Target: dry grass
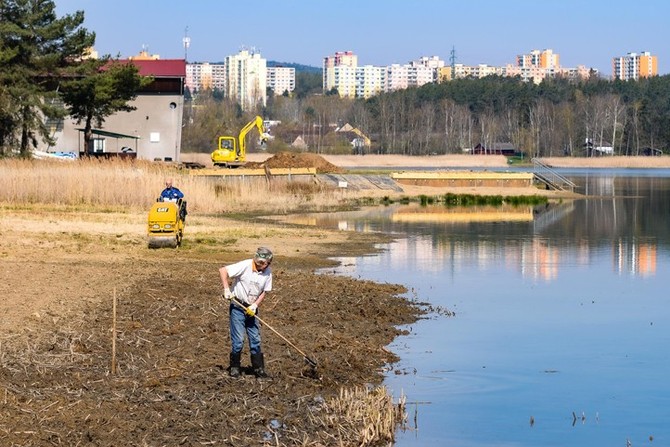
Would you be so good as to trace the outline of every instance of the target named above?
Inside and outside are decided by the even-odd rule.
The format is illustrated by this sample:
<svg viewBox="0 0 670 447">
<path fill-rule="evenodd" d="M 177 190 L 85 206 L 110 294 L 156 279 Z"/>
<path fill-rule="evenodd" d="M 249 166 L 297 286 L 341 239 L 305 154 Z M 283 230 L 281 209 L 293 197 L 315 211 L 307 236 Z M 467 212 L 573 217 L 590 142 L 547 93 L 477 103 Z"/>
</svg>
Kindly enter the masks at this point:
<svg viewBox="0 0 670 447">
<path fill-rule="evenodd" d="M 13 206 L 21 206 L 33 204 L 74 207 L 80 210 L 146 211 L 163 189 L 165 178 L 172 178 L 175 185 L 185 193 L 189 211 L 204 214 L 247 213 L 285 213 L 308 207 L 317 210 L 335 206 L 351 197 L 348 192 L 336 191 L 331 187 L 315 183 L 276 178 L 269 181 L 264 178 L 211 178 L 189 175 L 189 171 L 179 169 L 173 165 L 139 161 L 113 160 L 81 160 L 73 161 L 0 159 L 0 176 L 3 180 L 3 187 L 0 191 L 0 202 Z"/>
<path fill-rule="evenodd" d="M 329 425 L 337 428 L 339 435 L 344 439 L 357 439 L 360 446 L 377 445 L 384 443 L 392 443 L 395 438 L 395 432 L 398 425 L 406 423 L 405 400 L 403 395 L 397 404 L 394 403 L 386 388 L 382 386 L 371 389 L 367 388 L 341 389 L 339 396 L 330 401 L 329 408 L 333 415 L 332 420 L 327 421 Z"/>
<path fill-rule="evenodd" d="M 539 159 L 544 163 L 550 166 L 556 167 L 573 168 L 670 168 L 670 156 L 663 156 L 658 157 L 636 156 L 612 156 L 590 157 L 549 157 Z"/>
</svg>

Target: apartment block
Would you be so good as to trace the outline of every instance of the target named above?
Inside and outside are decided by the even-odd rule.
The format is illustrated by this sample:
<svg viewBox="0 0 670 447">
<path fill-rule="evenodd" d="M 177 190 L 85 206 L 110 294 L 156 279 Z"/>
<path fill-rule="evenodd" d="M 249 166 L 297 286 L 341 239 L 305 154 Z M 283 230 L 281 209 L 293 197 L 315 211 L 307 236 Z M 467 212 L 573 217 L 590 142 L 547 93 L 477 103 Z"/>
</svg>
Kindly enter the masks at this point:
<svg viewBox="0 0 670 447">
<path fill-rule="evenodd" d="M 549 70 L 560 67 L 559 59 L 559 55 L 554 53 L 552 49 L 547 49 L 543 50 L 533 50 L 527 54 L 517 55 L 517 61 L 516 66 L 524 68 L 535 67 Z"/>
<path fill-rule="evenodd" d="M 336 52 L 334 55 L 325 57 L 323 63 L 323 92 L 327 92 L 336 87 L 341 96 L 349 96 L 353 97 L 355 94 L 355 85 L 348 85 L 349 81 L 354 82 L 355 78 L 355 69 L 358 63 L 357 59 L 357 55 L 350 51 L 345 51 L 341 52 Z M 351 92 L 349 95 L 343 92 Z"/>
<path fill-rule="evenodd" d="M 657 64 L 657 57 L 648 52 L 642 52 L 640 53 L 629 53 L 625 56 L 613 58 L 612 64 L 613 68 L 613 79 L 630 80 L 636 80 L 658 75 Z"/>
<path fill-rule="evenodd" d="M 336 66 L 329 69 L 329 71 L 332 76 L 332 87 L 326 91 L 330 91 L 332 88 L 336 88 L 340 97 L 344 97 L 351 98 L 355 97 L 356 91 L 356 75 L 357 67 L 343 65 L 341 66 Z"/>
<path fill-rule="evenodd" d="M 327 92 L 336 89 L 341 97 L 359 97 L 366 98 L 384 92 L 420 86 L 437 80 L 437 70 L 445 64 L 440 60 L 437 56 L 423 57 L 418 60 L 403 65 L 395 64 L 388 66 L 378 66 L 366 65 L 358 68 L 357 61 L 357 56 L 349 51 L 336 53 L 332 56 L 325 57 L 323 67 L 323 91 Z"/>
<path fill-rule="evenodd" d="M 201 91 L 218 89 L 216 90 L 226 91 L 226 77 L 225 64 L 211 64 L 206 62 L 204 63 L 191 63 L 186 65 L 186 80 L 185 85 L 188 87 L 192 94 Z"/>
<path fill-rule="evenodd" d="M 481 64 L 474 66 L 467 66 L 463 64 L 454 64 L 453 70 L 451 66 L 447 66 L 439 68 L 437 82 L 446 82 L 452 79 L 452 70 L 454 74 L 453 79 L 471 78 L 481 78 L 494 75 L 502 75 L 505 70 L 501 67 L 492 66 L 485 64 Z"/>
<path fill-rule="evenodd" d="M 267 87 L 267 66 L 266 59 L 262 58 L 259 52 L 245 50 L 241 50 L 238 54 L 225 57 L 226 83 L 226 91 L 227 97 L 237 101 L 241 106 L 243 110 L 250 110 L 259 105 L 265 106 L 267 101 L 266 89 Z"/>
<path fill-rule="evenodd" d="M 581 65 L 575 68 L 560 67 L 560 56 L 549 48 L 544 50 L 533 50 L 527 54 L 517 55 L 515 64 L 510 64 L 500 67 L 490 66 L 483 64 L 475 66 L 467 66 L 460 64 L 440 68 L 438 74 L 438 82 L 443 82 L 459 78 L 481 78 L 486 76 L 495 75 L 511 77 L 518 77 L 525 82 L 533 82 L 538 84 L 547 78 L 564 77 L 569 79 L 586 78 L 596 71 Z"/>
<path fill-rule="evenodd" d="M 387 72 L 385 67 L 368 65 L 356 68 L 355 77 L 355 97 L 368 98 L 380 94 L 386 90 L 387 80 Z"/>
<path fill-rule="evenodd" d="M 295 90 L 295 68 L 291 67 L 267 67 L 267 87 L 273 90 L 275 96 L 278 96 L 288 92 L 289 94 Z"/>
</svg>

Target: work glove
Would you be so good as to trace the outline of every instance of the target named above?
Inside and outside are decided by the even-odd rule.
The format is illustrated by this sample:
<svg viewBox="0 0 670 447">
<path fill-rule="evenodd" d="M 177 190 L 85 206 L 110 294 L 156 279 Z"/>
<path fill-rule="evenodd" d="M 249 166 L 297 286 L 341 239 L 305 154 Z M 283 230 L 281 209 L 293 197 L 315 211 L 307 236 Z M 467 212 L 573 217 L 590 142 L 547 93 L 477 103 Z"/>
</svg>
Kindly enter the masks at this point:
<svg viewBox="0 0 670 447">
<path fill-rule="evenodd" d="M 232 300 L 234 296 L 229 288 L 224 288 L 223 297 L 227 300 Z"/>
<path fill-rule="evenodd" d="M 246 308 L 245 313 L 249 316 L 255 316 L 257 309 L 257 305 L 255 304 L 251 304 Z"/>
</svg>

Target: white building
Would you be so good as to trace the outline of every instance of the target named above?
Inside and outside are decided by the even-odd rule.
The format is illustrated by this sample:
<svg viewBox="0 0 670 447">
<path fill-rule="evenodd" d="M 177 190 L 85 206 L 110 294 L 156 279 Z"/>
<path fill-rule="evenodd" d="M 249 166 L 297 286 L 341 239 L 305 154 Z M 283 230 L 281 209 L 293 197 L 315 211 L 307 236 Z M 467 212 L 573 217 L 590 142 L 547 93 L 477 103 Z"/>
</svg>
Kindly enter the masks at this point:
<svg viewBox="0 0 670 447">
<path fill-rule="evenodd" d="M 225 58 L 226 80 L 226 91 L 227 97 L 236 101 L 240 104 L 243 110 L 250 110 L 259 105 L 265 106 L 267 98 L 266 92 L 267 86 L 267 70 L 266 59 L 263 59 L 259 53 L 252 51 L 242 50 L 236 55 L 228 56 Z"/>
<path fill-rule="evenodd" d="M 323 89 L 324 93 L 328 92 L 335 88 L 341 97 L 354 97 L 356 89 L 355 82 L 355 76 L 357 64 L 357 57 L 352 51 L 346 51 L 342 52 L 337 52 L 332 56 L 328 56 L 324 58 L 323 67 Z"/>
<path fill-rule="evenodd" d="M 368 98 L 380 93 L 413 87 L 418 87 L 427 83 L 436 82 L 438 78 L 438 71 L 445 63 L 436 56 L 424 57 L 404 65 L 395 64 L 388 66 L 377 66 L 367 65 L 359 67 L 356 55 L 349 51 L 337 52 L 332 56 L 325 57 L 323 67 L 323 91 L 327 92 L 336 89 L 340 97 L 357 97 Z"/>
<path fill-rule="evenodd" d="M 207 62 L 204 63 L 190 63 L 186 65 L 186 80 L 185 84 L 192 93 L 204 90 L 216 90 L 226 91 L 225 64 L 211 64 Z"/>
<path fill-rule="evenodd" d="M 386 88 L 386 67 L 382 67 L 369 65 L 356 68 L 355 81 L 355 97 L 368 98 L 384 92 Z"/>
<path fill-rule="evenodd" d="M 284 92 L 288 92 L 289 94 L 295 90 L 295 68 L 291 67 L 267 67 L 267 87 L 273 90 L 275 97 L 284 94 Z"/>
<path fill-rule="evenodd" d="M 343 66 L 336 66 L 329 69 L 332 76 L 332 86 L 326 91 L 330 91 L 332 88 L 336 88 L 340 97 L 353 98 L 356 94 L 356 75 L 357 67 Z"/>
</svg>

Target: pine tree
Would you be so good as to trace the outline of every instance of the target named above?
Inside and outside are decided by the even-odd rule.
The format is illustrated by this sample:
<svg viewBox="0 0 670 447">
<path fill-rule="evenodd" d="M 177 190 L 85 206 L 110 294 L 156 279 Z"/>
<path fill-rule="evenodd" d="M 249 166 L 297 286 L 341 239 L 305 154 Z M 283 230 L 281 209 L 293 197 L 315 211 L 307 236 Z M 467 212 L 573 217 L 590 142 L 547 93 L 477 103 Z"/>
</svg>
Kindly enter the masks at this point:
<svg viewBox="0 0 670 447">
<path fill-rule="evenodd" d="M 55 12 L 55 3 L 51 0 L 0 0 L 0 85 L 0 145 L 18 145 L 21 156 L 28 157 L 31 149 L 37 147 L 39 137 L 46 143 L 52 143 L 45 121 L 50 118 L 62 117 L 64 110 L 56 105 L 58 97 L 59 80 L 78 64 L 95 42 L 95 34 L 82 27 L 84 15 L 82 10 L 58 19 Z"/>
</svg>

